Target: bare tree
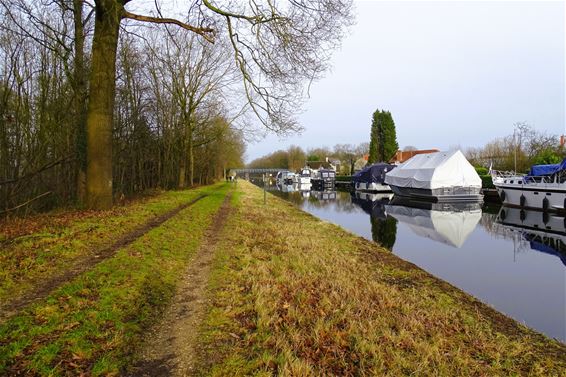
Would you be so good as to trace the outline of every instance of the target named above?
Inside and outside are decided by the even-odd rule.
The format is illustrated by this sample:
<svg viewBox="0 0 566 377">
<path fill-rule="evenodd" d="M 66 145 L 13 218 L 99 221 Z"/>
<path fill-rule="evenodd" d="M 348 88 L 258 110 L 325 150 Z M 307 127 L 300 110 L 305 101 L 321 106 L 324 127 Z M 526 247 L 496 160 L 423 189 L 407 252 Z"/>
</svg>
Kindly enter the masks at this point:
<svg viewBox="0 0 566 377">
<path fill-rule="evenodd" d="M 112 205 L 112 164 L 111 153 L 113 106 L 115 91 L 116 54 L 121 20 L 127 18 L 139 21 L 166 24 L 174 24 L 196 34 L 211 42 L 219 36 L 219 24 L 224 23 L 227 36 L 232 46 L 235 60 L 241 75 L 249 105 L 263 125 L 275 131 L 284 132 L 297 129 L 298 125 L 293 118 L 304 81 L 318 78 L 326 67 L 330 49 L 336 45 L 342 35 L 343 26 L 351 21 L 351 0 L 339 0 L 291 1 L 287 4 L 277 5 L 270 0 L 241 3 L 227 2 L 220 4 L 206 0 L 192 2 L 187 23 L 171 18 L 139 15 L 126 10 L 124 6 L 132 0 L 95 0 L 95 28 L 92 51 L 92 67 L 90 81 L 90 97 L 87 116 L 88 143 L 87 190 L 89 205 L 94 208 L 106 208 Z"/>
</svg>

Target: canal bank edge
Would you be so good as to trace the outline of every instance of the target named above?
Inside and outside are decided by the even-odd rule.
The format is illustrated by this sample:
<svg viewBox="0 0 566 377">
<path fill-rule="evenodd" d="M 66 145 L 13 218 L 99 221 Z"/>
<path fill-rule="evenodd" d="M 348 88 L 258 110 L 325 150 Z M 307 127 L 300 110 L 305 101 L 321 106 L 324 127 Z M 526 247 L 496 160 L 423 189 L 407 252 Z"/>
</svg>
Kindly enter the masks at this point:
<svg viewBox="0 0 566 377">
<path fill-rule="evenodd" d="M 456 288 L 373 243 L 317 218 L 272 195 L 268 195 L 266 205 L 261 190 L 247 182 L 240 182 L 235 197 L 235 215 L 228 220 L 213 266 L 210 288 L 211 305 L 201 332 L 201 345 L 198 357 L 198 375 L 247 375 L 252 374 L 313 375 L 405 375 L 413 373 L 428 375 L 527 375 L 559 376 L 566 374 L 566 346 L 520 324 Z"/>
</svg>

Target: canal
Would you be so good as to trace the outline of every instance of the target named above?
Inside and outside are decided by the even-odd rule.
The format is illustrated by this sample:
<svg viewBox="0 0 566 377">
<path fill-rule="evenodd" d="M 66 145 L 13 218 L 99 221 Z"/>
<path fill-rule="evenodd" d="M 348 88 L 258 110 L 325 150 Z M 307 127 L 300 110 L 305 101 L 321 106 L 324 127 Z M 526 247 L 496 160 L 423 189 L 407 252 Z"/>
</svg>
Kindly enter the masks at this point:
<svg viewBox="0 0 566 377">
<path fill-rule="evenodd" d="M 429 203 L 401 202 L 389 195 L 381 195 L 333 191 L 321 192 L 306 190 L 300 191 L 294 186 L 270 186 L 268 190 L 323 220 L 329 221 L 388 248 L 399 257 L 415 264 L 432 274 L 454 285 L 520 322 L 551 337 L 566 343 L 566 222 L 564 218 L 533 211 L 525 211 L 486 205 L 442 205 Z"/>
</svg>

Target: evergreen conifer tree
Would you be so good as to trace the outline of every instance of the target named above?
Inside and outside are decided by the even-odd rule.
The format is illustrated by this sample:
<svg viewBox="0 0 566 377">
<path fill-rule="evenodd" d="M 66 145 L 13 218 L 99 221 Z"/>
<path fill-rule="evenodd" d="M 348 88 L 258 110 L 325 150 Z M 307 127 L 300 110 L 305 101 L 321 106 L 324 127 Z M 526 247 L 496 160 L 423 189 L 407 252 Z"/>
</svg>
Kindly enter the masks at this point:
<svg viewBox="0 0 566 377">
<path fill-rule="evenodd" d="M 369 164 L 377 162 L 387 162 L 395 153 L 398 149 L 398 144 L 396 138 L 396 132 L 395 125 L 391 113 L 385 110 L 381 111 L 378 109 L 373 113 L 370 140 L 370 149 L 368 163 Z"/>
</svg>

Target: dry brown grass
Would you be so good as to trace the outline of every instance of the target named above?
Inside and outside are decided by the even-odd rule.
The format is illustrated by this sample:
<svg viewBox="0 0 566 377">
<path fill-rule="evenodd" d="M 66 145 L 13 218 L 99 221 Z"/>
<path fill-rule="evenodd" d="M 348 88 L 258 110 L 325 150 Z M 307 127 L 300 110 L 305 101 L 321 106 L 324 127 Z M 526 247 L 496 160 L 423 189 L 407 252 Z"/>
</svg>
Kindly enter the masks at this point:
<svg viewBox="0 0 566 377">
<path fill-rule="evenodd" d="M 212 306 L 202 332 L 201 374 L 224 375 L 277 375 L 290 376 L 339 375 L 413 375 L 468 376 L 525 375 L 558 376 L 566 374 L 566 347 L 526 328 L 480 303 L 469 296 L 372 243 L 359 238 L 334 225 L 319 220 L 270 195 L 267 206 L 263 205 L 263 192 L 247 183 L 241 183 L 237 215 L 229 221 L 220 253 L 217 258 L 211 285 Z"/>
</svg>

